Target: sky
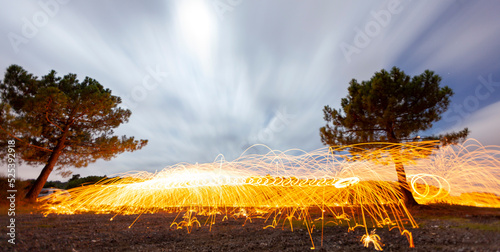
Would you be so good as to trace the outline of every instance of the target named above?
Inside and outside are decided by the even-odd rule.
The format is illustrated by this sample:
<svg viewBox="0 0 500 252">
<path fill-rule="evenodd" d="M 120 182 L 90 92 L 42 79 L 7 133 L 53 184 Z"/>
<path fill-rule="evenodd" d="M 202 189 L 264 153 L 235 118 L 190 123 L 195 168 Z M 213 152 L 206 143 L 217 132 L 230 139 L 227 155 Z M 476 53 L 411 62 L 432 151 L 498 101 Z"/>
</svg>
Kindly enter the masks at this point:
<svg viewBox="0 0 500 252">
<path fill-rule="evenodd" d="M 263 144 L 281 151 L 296 148 L 311 152 L 322 147 L 318 129 L 325 125 L 322 109 L 326 104 L 339 109 L 341 98 L 346 96 L 350 79 L 367 80 L 376 72 L 396 66 L 413 77 L 428 69 L 443 77 L 441 83 L 455 90 L 449 109 L 433 129 L 422 134 L 436 134 L 469 127 L 472 137 L 487 145 L 500 145 L 498 130 L 500 123 L 500 1 L 490 0 L 467 1 L 463 0 L 415 1 L 403 0 L 373 1 L 223 0 L 127 1 L 87 1 L 65 0 L 16 1 L 0 0 L 0 68 L 3 74 L 9 65 L 15 64 L 40 77 L 54 69 L 60 76 L 74 72 L 81 81 L 86 75 L 95 79 L 124 100 L 122 105 L 133 111 L 129 121 L 118 128 L 115 133 L 149 140 L 148 145 L 139 151 L 122 154 L 110 161 L 98 161 L 85 168 L 71 169 L 75 175 L 110 175 L 131 171 L 155 171 L 180 162 L 195 163 L 212 162 L 221 153 L 229 162 L 240 156 L 245 149 L 254 144 Z M 18 177 L 36 179 L 42 168 L 23 165 L 18 168 Z M 68 180 L 53 172 L 48 180 Z"/>
</svg>

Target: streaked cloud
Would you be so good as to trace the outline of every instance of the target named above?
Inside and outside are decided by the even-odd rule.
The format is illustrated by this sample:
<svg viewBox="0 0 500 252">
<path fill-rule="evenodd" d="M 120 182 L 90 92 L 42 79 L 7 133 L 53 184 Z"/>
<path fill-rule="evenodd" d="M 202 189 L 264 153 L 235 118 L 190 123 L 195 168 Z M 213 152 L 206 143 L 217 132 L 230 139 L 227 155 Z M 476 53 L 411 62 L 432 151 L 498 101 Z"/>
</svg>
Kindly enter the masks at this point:
<svg viewBox="0 0 500 252">
<path fill-rule="evenodd" d="M 215 8 L 212 1 L 197 0 L 136 2 L 128 1 L 98 3 L 75 1 L 59 4 L 58 10 L 27 44 L 20 44 L 17 54 L 8 39 L 9 32 L 22 35 L 23 19 L 32 21 L 35 14 L 44 10 L 38 3 L 30 1 L 3 1 L 0 30 L 4 38 L 0 42 L 1 53 L 0 68 L 4 69 L 11 64 L 18 64 L 37 75 L 44 75 L 54 68 L 59 74 L 76 73 L 81 78 L 90 76 L 122 97 L 133 113 L 129 123 L 120 127 L 116 133 L 150 139 L 149 145 L 141 151 L 124 154 L 109 162 L 100 161 L 86 168 L 73 171 L 83 175 L 110 174 L 132 170 L 154 171 L 179 162 L 212 162 L 219 153 L 232 161 L 249 145 L 262 142 L 275 149 L 299 148 L 309 151 L 322 147 L 317 129 L 324 125 L 322 107 L 327 104 L 338 107 L 351 78 L 366 80 L 376 71 L 396 65 L 412 76 L 430 68 L 443 77 L 443 83 L 456 90 L 453 104 L 462 104 L 479 83 L 476 77 L 492 75 L 495 80 L 500 80 L 500 47 L 500 18 L 495 11 L 500 7 L 499 1 L 349 1 L 245 1 L 233 6 L 221 15 Z M 340 47 L 342 43 L 352 44 L 358 29 L 364 30 L 370 22 L 378 22 L 373 14 L 388 10 L 390 4 L 397 4 L 401 11 L 393 15 L 358 53 L 353 54 L 351 62 L 347 61 Z M 470 113 L 474 121 L 467 119 L 474 136 L 483 139 L 496 119 L 488 105 L 499 103 L 500 95 L 498 91 L 481 101 L 478 108 Z M 24 167 L 20 176 L 35 177 L 39 169 Z M 453 127 L 453 122 L 442 121 L 436 125 L 443 130 Z M 281 126 L 279 115 L 285 111 L 291 119 Z M 487 138 L 488 143 L 500 145 L 500 139 Z M 50 179 L 60 178 L 53 174 Z"/>
</svg>

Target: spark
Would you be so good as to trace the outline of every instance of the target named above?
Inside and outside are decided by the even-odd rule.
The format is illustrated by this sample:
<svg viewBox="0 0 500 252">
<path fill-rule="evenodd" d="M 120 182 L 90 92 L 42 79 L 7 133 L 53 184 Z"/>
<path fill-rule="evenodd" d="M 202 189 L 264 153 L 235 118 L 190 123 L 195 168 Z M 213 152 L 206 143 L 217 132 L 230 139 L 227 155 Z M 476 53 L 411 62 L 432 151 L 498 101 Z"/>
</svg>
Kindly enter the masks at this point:
<svg viewBox="0 0 500 252">
<path fill-rule="evenodd" d="M 462 145 L 434 148 L 438 142 L 432 141 L 398 144 L 388 143 L 376 145 L 383 147 L 357 155 L 334 148 L 326 148 L 294 155 L 295 151 L 283 152 L 271 150 L 266 155 L 246 154 L 231 162 L 219 157 L 213 163 L 197 164 L 182 163 L 167 167 L 160 172 L 130 172 L 103 180 L 95 184 L 69 190 L 71 197 L 47 202 L 43 206 L 43 214 L 75 214 L 91 212 L 99 214 L 113 213 L 112 221 L 118 214 L 139 214 L 130 228 L 143 213 L 170 212 L 179 214 L 170 226 L 191 233 L 191 229 L 215 224 L 218 216 L 220 221 L 226 221 L 230 218 L 245 218 L 245 224 L 256 218 L 264 219 L 264 229 L 289 226 L 293 232 L 293 218 L 299 221 L 307 228 L 313 248 L 312 230 L 329 223 L 348 225 L 348 231 L 363 227 L 367 232 L 361 240 L 366 247 L 372 243 L 376 249 L 381 249 L 380 237 L 373 231 L 368 234 L 368 228 L 396 228 L 408 239 L 409 247 L 413 247 L 413 237 L 407 227 L 418 228 L 417 224 L 404 204 L 396 179 L 394 167 L 394 157 L 405 165 L 409 187 L 420 204 L 443 203 L 487 207 L 500 207 L 500 146 L 483 146 L 475 140 L 469 140 Z M 361 148 L 357 144 L 350 149 Z M 202 217 L 208 219 L 200 222 Z M 182 220 L 176 221 L 180 215 Z"/>
<path fill-rule="evenodd" d="M 376 234 L 375 233 L 375 229 L 368 234 L 363 235 L 360 241 L 362 241 L 365 247 L 369 247 L 370 242 L 371 243 L 373 244 L 375 249 L 379 251 L 383 250 L 381 246 L 384 245 L 380 242 L 381 238 Z"/>
</svg>

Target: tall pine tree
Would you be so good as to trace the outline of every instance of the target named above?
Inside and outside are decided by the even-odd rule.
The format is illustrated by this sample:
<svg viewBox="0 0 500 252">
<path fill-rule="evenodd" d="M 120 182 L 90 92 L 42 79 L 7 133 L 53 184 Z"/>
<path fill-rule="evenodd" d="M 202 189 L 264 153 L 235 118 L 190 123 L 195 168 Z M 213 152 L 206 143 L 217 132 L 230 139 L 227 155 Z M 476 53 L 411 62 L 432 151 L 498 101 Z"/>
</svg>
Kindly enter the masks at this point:
<svg viewBox="0 0 500 252">
<path fill-rule="evenodd" d="M 108 160 L 123 152 L 139 150 L 147 144 L 147 140 L 134 140 L 134 137 L 120 136 L 115 136 L 113 130 L 123 123 L 127 122 L 131 114 L 130 110 L 119 107 L 121 101 L 119 97 L 112 95 L 111 90 L 105 88 L 95 80 L 88 77 L 80 82 L 75 74 L 68 74 L 62 77 L 57 77 L 54 70 L 40 78 L 32 75 L 19 66 L 13 65 L 7 68 L 4 79 L 0 84 L 1 109 L 0 114 L 0 130 L 4 136 L 0 140 L 17 139 L 16 146 L 18 155 L 28 164 L 44 166 L 38 178 L 26 196 L 27 200 L 34 201 L 46 182 L 50 174 L 55 168 L 65 175 L 70 175 L 68 168 L 73 167 L 85 167 L 89 164 L 99 159 Z"/>
<path fill-rule="evenodd" d="M 412 142 L 418 139 L 440 139 L 442 145 L 451 144 L 464 140 L 470 131 L 466 128 L 461 131 L 438 136 L 419 137 L 417 133 L 430 129 L 434 122 L 441 120 L 441 114 L 447 110 L 453 92 L 448 86 L 440 87 L 441 77 L 428 70 L 421 74 L 413 77 L 409 76 L 394 66 L 390 72 L 383 70 L 375 73 L 371 79 L 360 83 L 354 79 L 349 84 L 347 97 L 341 99 L 341 109 L 333 109 L 327 105 L 323 109 L 326 125 L 320 129 L 321 142 L 328 146 L 342 147 L 354 144 L 369 143 L 351 148 L 352 153 L 360 149 L 366 150 L 383 147 L 374 143 L 378 142 L 400 143 Z M 395 155 L 404 155 L 405 149 L 401 149 L 397 151 L 391 151 L 392 159 L 396 170 L 399 187 L 405 202 L 409 206 L 418 205 L 412 194 L 406 178 L 403 159 Z"/>
</svg>

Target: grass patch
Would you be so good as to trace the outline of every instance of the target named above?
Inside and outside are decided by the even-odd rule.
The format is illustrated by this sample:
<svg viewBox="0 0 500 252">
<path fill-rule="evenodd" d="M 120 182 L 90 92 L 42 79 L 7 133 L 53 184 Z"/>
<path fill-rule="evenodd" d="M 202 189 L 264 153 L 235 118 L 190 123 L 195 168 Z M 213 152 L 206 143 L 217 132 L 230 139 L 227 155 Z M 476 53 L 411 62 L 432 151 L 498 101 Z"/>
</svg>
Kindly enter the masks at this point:
<svg viewBox="0 0 500 252">
<path fill-rule="evenodd" d="M 469 206 L 456 205 L 444 204 L 432 204 L 428 205 L 423 205 L 415 209 L 410 209 L 410 211 L 414 217 L 422 219 L 440 219 L 445 220 L 465 218 L 483 216 L 496 217 L 500 216 L 500 208 L 488 208 Z"/>
<path fill-rule="evenodd" d="M 478 230 L 487 231 L 499 232 L 500 234 L 500 221 L 495 221 L 487 223 L 482 223 L 474 222 L 470 220 L 465 220 L 458 224 L 457 228 L 468 229 Z"/>
</svg>

